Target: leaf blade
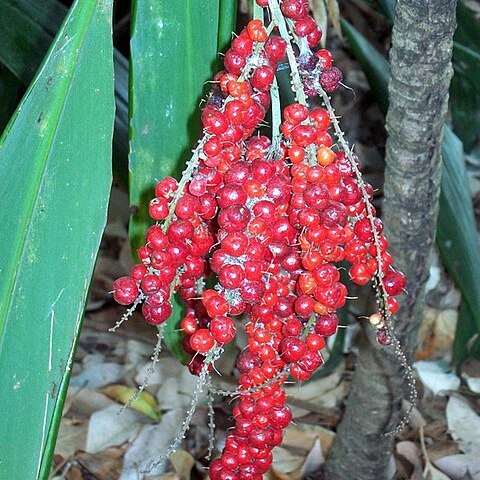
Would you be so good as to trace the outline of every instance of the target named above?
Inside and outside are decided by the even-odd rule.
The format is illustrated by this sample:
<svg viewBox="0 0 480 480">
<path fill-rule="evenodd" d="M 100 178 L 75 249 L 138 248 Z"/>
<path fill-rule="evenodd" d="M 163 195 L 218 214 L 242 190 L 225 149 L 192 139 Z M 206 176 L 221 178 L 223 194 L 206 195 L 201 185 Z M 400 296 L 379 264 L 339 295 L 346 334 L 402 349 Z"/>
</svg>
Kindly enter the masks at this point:
<svg viewBox="0 0 480 480">
<path fill-rule="evenodd" d="M 106 209 L 111 179 L 111 135 L 113 120 L 113 84 L 111 32 L 111 0 L 83 0 L 75 3 L 46 60 L 0 140 L 0 176 L 9 179 L 9 184 L 0 185 L 3 207 L 0 216 L 3 233 L 5 254 L 0 261 L 0 363 L 5 384 L 0 393 L 0 408 L 11 413 L 1 435 L 0 444 L 7 446 L 0 454 L 0 471 L 8 473 L 8 478 L 37 478 L 47 472 L 60 416 L 90 279 L 106 217 Z M 23 439 L 9 447 L 11 438 Z M 18 175 L 18 168 L 22 168 L 22 175 Z"/>
<path fill-rule="evenodd" d="M 145 2 L 133 1 L 130 84 L 130 202 L 138 212 L 131 217 L 130 228 L 132 250 L 136 251 L 143 241 L 143 236 L 150 223 L 148 215 L 148 201 L 152 197 L 155 180 L 168 176 L 178 176 L 182 169 L 181 160 L 185 161 L 199 132 L 198 122 L 199 116 L 197 107 L 204 91 L 204 83 L 212 77 L 211 64 L 216 60 L 219 23 L 219 0 L 206 0 L 199 9 L 189 2 L 184 9 L 179 9 L 175 3 L 164 0 L 156 3 L 152 9 Z M 185 34 L 178 36 L 179 30 Z"/>
<path fill-rule="evenodd" d="M 0 15 L 0 59 L 11 72 L 21 81 L 23 85 L 28 86 L 53 40 L 67 12 L 66 7 L 58 0 L 42 0 L 42 2 L 32 2 L 28 0 L 0 0 L 2 15 Z M 115 130 L 113 142 L 114 154 L 114 170 L 117 178 L 126 186 L 128 185 L 128 61 L 121 52 L 114 49 L 116 106 Z M 13 41 L 8 37 L 13 31 L 14 37 Z"/>
</svg>

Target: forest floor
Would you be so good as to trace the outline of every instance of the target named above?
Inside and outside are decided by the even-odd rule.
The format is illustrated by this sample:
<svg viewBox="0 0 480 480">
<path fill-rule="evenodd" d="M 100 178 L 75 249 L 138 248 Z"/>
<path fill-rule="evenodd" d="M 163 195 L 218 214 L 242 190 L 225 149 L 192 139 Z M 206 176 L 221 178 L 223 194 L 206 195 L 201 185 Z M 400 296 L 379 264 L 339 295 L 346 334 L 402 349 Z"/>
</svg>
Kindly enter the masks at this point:
<svg viewBox="0 0 480 480">
<path fill-rule="evenodd" d="M 143 321 L 140 314 L 136 314 L 115 333 L 108 331 L 122 315 L 123 309 L 114 303 L 111 292 L 113 280 L 128 273 L 132 263 L 127 230 L 129 210 L 127 193 L 121 187 L 113 186 L 108 222 L 96 268 L 57 443 L 52 479 L 138 480 L 138 471 L 159 458 L 178 432 L 195 389 L 196 379 L 165 350 L 155 367 L 145 394 L 133 405 L 119 413 L 120 408 L 143 382 L 156 340 L 156 330 Z M 470 361 L 457 373 L 451 366 L 451 353 L 461 296 L 447 276 L 435 252 L 427 285 L 426 302 L 415 365 L 420 399 L 407 428 L 398 435 L 391 466 L 391 479 L 480 479 L 480 362 Z M 288 388 L 288 402 L 295 420 L 286 430 L 282 446 L 275 449 L 273 467 L 265 477 L 270 480 L 296 480 L 302 478 L 314 478 L 328 455 L 349 389 L 355 357 L 355 337 L 360 327 L 355 317 L 367 313 L 368 293 L 368 289 L 354 302 L 350 302 L 344 347 L 335 369 L 325 376 L 318 376 L 303 385 L 291 384 Z M 376 189 L 376 201 L 381 206 L 383 160 L 385 140 L 384 119 L 375 103 L 363 73 L 335 34 L 331 40 L 337 64 L 346 74 L 344 83 L 354 90 L 343 89 L 336 99 L 336 106 L 342 117 L 343 126 L 361 161 L 365 177 Z M 168 462 L 151 472 L 147 480 L 184 480 L 206 478 L 206 457 L 209 442 L 208 409 L 204 398 L 193 418 L 191 428 L 183 445 Z M 221 451 L 227 430 L 231 427 L 231 403 L 227 399 L 215 398 L 215 452 Z M 222 376 L 215 376 L 224 385 L 235 384 L 234 357 L 243 347 L 240 335 L 238 342 L 216 365 Z M 480 161 L 468 157 L 472 196 L 478 219 L 480 207 Z M 376 43 L 382 38 L 381 23 L 372 20 L 377 27 Z M 383 46 L 386 50 L 389 39 L 385 31 Z"/>
</svg>

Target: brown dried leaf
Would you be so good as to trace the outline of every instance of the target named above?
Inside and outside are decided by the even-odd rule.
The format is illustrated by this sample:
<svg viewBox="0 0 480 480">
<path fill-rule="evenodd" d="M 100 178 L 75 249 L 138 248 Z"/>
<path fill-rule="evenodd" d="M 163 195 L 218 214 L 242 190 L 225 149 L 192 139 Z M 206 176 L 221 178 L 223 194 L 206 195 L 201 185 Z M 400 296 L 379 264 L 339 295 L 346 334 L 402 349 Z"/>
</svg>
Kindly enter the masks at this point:
<svg viewBox="0 0 480 480">
<path fill-rule="evenodd" d="M 328 17 L 326 8 L 325 4 L 325 0 L 310 0 L 310 6 L 315 20 L 319 26 L 322 32 L 322 36 L 321 43 L 322 47 L 324 47 L 326 43 L 328 22 Z"/>
<path fill-rule="evenodd" d="M 264 476 L 264 480 L 292 480 L 291 476 L 287 474 L 281 472 L 277 472 L 274 468 L 271 468 L 269 472 L 267 472 Z"/>
<path fill-rule="evenodd" d="M 423 472 L 425 480 L 450 480 L 450 477 L 447 476 L 437 469 L 429 462 L 428 462 Z"/>
<path fill-rule="evenodd" d="M 470 390 L 475 393 L 480 393 L 480 361 L 472 358 L 468 360 L 462 364 L 462 378 L 465 379 Z"/>
<path fill-rule="evenodd" d="M 87 436 L 86 451 L 92 453 L 98 452 L 108 447 L 120 445 L 125 442 L 133 440 L 137 435 L 145 421 L 145 416 L 140 413 L 133 410 L 127 409 L 119 413 L 119 404 L 115 404 L 105 409 L 97 412 L 91 416 Z"/>
<path fill-rule="evenodd" d="M 74 455 L 78 450 L 85 450 L 87 437 L 88 425 L 88 420 L 80 420 L 80 421 L 68 418 L 63 418 L 60 425 L 55 449 L 55 453 L 62 456 L 64 458 L 68 458 Z"/>
<path fill-rule="evenodd" d="M 411 441 L 402 441 L 397 444 L 396 449 L 398 455 L 406 459 L 411 465 L 413 469 L 412 478 L 421 478 L 422 472 L 422 466 L 421 453 L 418 447 Z"/>
<path fill-rule="evenodd" d="M 326 6 L 329 18 L 332 24 L 335 31 L 341 40 L 343 41 L 343 35 L 340 22 L 340 15 L 338 1 L 336 0 L 326 0 Z"/>
<path fill-rule="evenodd" d="M 70 406 L 69 410 L 76 416 L 81 416 L 87 418 L 91 416 L 95 412 L 116 404 L 105 395 L 92 389 L 70 386 L 67 395 L 67 400 Z"/>
<path fill-rule="evenodd" d="M 288 478 L 293 480 L 297 480 L 299 478 L 292 475 L 292 473 L 300 469 L 304 461 L 304 456 L 297 453 L 293 453 L 285 448 L 281 447 L 278 447 L 273 450 L 273 456 L 272 471 L 274 471 L 276 475 L 282 474 L 289 474 Z"/>
<path fill-rule="evenodd" d="M 93 389 L 105 386 L 109 384 L 114 383 L 122 379 L 125 373 L 125 366 L 117 363 L 109 362 L 94 362 L 92 361 L 85 365 L 82 371 L 71 380 L 70 384 L 73 386 Z"/>
<path fill-rule="evenodd" d="M 180 429 L 185 416 L 185 411 L 181 409 L 176 409 L 168 412 L 163 415 L 160 423 L 156 425 L 146 425 L 125 454 L 124 462 L 124 466 L 120 480 L 137 480 L 137 472 L 147 467 L 161 456 L 172 442 Z M 159 475 L 166 472 L 166 461 L 150 472 L 151 475 Z"/>
<path fill-rule="evenodd" d="M 291 424 L 284 430 L 283 447 L 294 447 L 310 452 L 319 438 L 323 456 L 326 457 L 333 443 L 335 437 L 335 433 L 318 425 L 314 425 L 302 423 L 297 425 Z"/>
<path fill-rule="evenodd" d="M 195 464 L 195 460 L 192 455 L 187 452 L 183 450 L 178 450 L 170 456 L 170 460 L 180 480 L 190 480 L 191 474 L 192 469 Z"/>
<path fill-rule="evenodd" d="M 323 456 L 320 439 L 317 437 L 314 444 L 312 448 L 308 454 L 299 472 L 294 472 L 294 476 L 299 479 L 304 478 L 308 475 L 313 473 L 317 471 L 323 465 L 325 461 L 325 457 Z"/>
<path fill-rule="evenodd" d="M 480 417 L 472 408 L 470 404 L 466 399 L 459 395 L 452 395 L 449 400 L 446 411 L 446 415 L 448 424 L 449 431 L 453 438 L 458 442 L 459 446 L 463 452 L 473 457 L 477 457 L 480 450 Z"/>
<path fill-rule="evenodd" d="M 457 480 L 480 480 L 480 460 L 468 455 L 460 454 L 441 458 L 435 462 L 435 465 L 448 475 L 439 476 L 440 472 L 436 469 L 437 475 L 429 480 L 446 480 L 450 479 Z"/>
<path fill-rule="evenodd" d="M 298 400 L 311 403 L 312 407 L 317 406 L 325 408 L 335 408 L 346 395 L 346 382 L 341 381 L 341 373 L 338 369 L 336 372 L 326 377 L 311 381 L 303 385 L 297 385 L 286 388 L 288 397 Z M 307 415 L 311 411 L 292 405 L 292 410 L 294 417 L 301 417 Z"/>
<path fill-rule="evenodd" d="M 116 480 L 120 477 L 120 473 L 122 469 L 124 452 L 122 448 L 109 448 L 97 453 L 82 453 L 76 457 L 77 462 L 89 473 L 91 477 L 84 476 L 83 478 L 90 478 L 92 477 L 98 480 Z"/>
</svg>

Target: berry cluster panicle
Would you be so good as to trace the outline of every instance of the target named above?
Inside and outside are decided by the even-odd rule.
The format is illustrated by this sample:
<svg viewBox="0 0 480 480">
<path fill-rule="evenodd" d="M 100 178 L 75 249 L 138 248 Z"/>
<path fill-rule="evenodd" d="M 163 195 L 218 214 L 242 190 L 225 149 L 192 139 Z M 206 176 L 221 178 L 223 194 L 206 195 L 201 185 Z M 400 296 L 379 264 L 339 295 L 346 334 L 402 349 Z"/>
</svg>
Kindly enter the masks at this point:
<svg viewBox="0 0 480 480">
<path fill-rule="evenodd" d="M 223 346 L 235 338 L 238 322 L 244 320 L 248 343 L 237 359 L 239 399 L 233 409 L 235 427 L 228 436 L 221 457 L 213 461 L 210 471 L 211 480 L 261 479 L 272 463 L 272 448 L 282 442 L 282 431 L 293 417 L 286 403 L 284 383 L 288 375 L 305 382 L 323 362 L 322 353 L 327 337 L 336 333 L 338 326 L 336 311 L 345 304 L 348 290 L 340 278 L 338 262 L 348 261 L 351 280 L 361 286 L 372 281 L 378 293 L 379 310 L 369 317 L 381 345 L 398 344 L 392 332 L 390 318 L 398 309 L 396 297 L 405 287 L 405 277 L 392 266 L 381 224 L 371 203 L 373 189 L 361 178 L 357 159 L 345 142 L 327 95 L 337 89 L 343 79 L 340 70 L 332 65 L 331 52 L 317 47 L 322 35 L 303 0 L 256 0 L 269 14 L 267 28 L 261 19 L 252 20 L 233 41 L 224 58 L 225 70 L 215 75 L 214 86 L 201 115 L 203 134 L 180 181 L 168 177 L 158 182 L 148 210 L 155 223 L 146 233 L 145 244 L 138 251 L 139 263 L 133 267 L 130 275 L 114 282 L 114 298 L 123 305 L 142 305 L 142 314 L 148 323 L 159 326 L 168 320 L 172 311 L 171 297 L 176 291 L 187 307 L 179 328 L 184 332 L 183 348 L 190 357 L 189 370 L 204 379 Z M 278 97 L 271 95 L 278 63 L 288 57 L 296 103 L 285 106 L 278 132 L 274 128 L 270 139 L 258 130 L 272 101 L 272 110 L 279 111 Z M 325 108 L 309 106 L 309 97 L 319 96 Z M 332 127 L 338 147 L 333 146 Z M 214 278 L 213 288 L 204 287 Z"/>
</svg>

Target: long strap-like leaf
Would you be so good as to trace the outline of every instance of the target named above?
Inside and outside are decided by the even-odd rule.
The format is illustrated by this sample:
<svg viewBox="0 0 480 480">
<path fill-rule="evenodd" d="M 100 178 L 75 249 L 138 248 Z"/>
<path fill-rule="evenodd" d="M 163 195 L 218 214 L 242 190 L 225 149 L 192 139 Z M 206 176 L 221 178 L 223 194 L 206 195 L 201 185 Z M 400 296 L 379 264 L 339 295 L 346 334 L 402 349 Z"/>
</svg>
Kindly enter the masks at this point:
<svg viewBox="0 0 480 480">
<path fill-rule="evenodd" d="M 0 478 L 19 479 L 46 478 L 65 394 L 91 276 L 105 222 L 111 177 L 111 141 L 114 113 L 111 19 L 112 0 L 76 0 L 46 59 L 0 141 L 0 235 L 2 239 L 2 253 L 0 257 L 0 410 L 3 414 L 0 435 Z"/>
</svg>

